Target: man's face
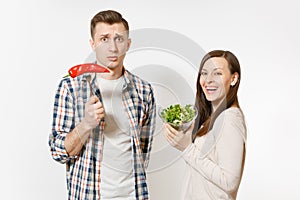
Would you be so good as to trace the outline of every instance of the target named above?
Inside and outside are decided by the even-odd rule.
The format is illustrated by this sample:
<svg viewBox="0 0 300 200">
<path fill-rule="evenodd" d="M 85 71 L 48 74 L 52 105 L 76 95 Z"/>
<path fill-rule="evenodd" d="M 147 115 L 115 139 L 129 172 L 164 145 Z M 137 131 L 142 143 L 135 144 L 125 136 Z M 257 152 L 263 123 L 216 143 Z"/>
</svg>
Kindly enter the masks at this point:
<svg viewBox="0 0 300 200">
<path fill-rule="evenodd" d="M 131 41 L 128 37 L 128 33 L 122 23 L 116 23 L 111 25 L 103 22 L 96 23 L 94 38 L 90 40 L 91 47 L 96 53 L 97 62 L 111 69 L 119 68 L 123 68 L 123 61 L 125 57 L 126 53 L 130 46 Z"/>
</svg>

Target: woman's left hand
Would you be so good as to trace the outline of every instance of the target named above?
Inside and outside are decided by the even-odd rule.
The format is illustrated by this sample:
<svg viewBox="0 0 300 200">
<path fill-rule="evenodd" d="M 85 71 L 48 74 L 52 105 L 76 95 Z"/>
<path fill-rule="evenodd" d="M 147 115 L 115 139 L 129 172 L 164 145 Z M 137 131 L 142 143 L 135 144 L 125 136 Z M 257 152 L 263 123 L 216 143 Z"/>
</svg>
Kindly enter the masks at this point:
<svg viewBox="0 0 300 200">
<path fill-rule="evenodd" d="M 163 129 L 164 135 L 166 139 L 169 143 L 171 145 L 177 149 L 181 151 L 185 150 L 185 149 L 188 145 L 192 143 L 192 131 L 194 126 L 194 122 L 191 126 L 186 132 L 180 131 L 178 131 L 175 129 L 170 125 L 166 123 L 163 125 Z"/>
</svg>

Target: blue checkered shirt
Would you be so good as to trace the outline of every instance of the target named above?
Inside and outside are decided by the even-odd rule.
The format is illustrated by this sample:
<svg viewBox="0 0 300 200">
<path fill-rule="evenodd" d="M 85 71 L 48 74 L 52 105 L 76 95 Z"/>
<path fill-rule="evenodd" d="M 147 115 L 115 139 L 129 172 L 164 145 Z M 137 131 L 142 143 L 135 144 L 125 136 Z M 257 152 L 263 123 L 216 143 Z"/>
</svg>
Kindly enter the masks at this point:
<svg viewBox="0 0 300 200">
<path fill-rule="evenodd" d="M 84 145 L 79 155 L 75 156 L 69 156 L 65 148 L 64 142 L 67 134 L 72 131 L 75 127 L 84 117 L 84 106 L 90 95 L 90 89 L 85 76 L 91 75 L 91 84 L 93 92 L 101 99 L 100 91 L 96 83 L 96 74 L 85 74 L 74 78 L 66 78 L 61 81 L 56 92 L 54 104 L 52 131 L 49 138 L 49 145 L 53 159 L 61 163 L 66 164 L 66 173 L 68 193 L 68 199 L 73 200 L 100 199 L 100 183 L 101 179 L 100 175 L 102 155 L 104 120 L 92 131 L 88 139 Z M 124 106 L 129 116 L 130 132 L 132 139 L 133 170 L 135 182 L 135 195 L 137 200 L 144 200 L 149 199 L 148 190 L 146 180 L 146 168 L 148 164 L 155 127 L 156 108 L 153 89 L 149 83 L 132 74 L 128 71 L 124 70 L 125 85 L 123 86 L 122 97 Z"/>
</svg>

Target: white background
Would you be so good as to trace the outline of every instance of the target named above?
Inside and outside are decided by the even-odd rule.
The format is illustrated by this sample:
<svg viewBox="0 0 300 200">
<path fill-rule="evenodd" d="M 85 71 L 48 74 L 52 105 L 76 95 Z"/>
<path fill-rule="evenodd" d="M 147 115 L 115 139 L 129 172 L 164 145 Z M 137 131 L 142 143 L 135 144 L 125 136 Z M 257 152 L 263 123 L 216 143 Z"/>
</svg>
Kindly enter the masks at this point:
<svg viewBox="0 0 300 200">
<path fill-rule="evenodd" d="M 300 40 L 299 13 L 300 7 L 298 1 L 264 1 L 254 0 L 245 2 L 235 1 L 164 1 L 155 0 L 149 1 L 117 1 L 41 0 L 15 1 L 1 1 L 0 8 L 1 35 L 0 39 L 1 93 L 0 105 L 1 125 L 1 163 L 0 167 L 1 187 L 0 199 L 66 199 L 65 168 L 51 159 L 47 142 L 51 127 L 52 107 L 55 90 L 60 79 L 66 72 L 69 67 L 82 62 L 90 52 L 89 39 L 89 21 L 99 10 L 114 9 L 122 13 L 129 22 L 131 29 L 148 28 L 163 28 L 181 33 L 195 41 L 206 51 L 217 49 L 226 49 L 234 52 L 240 61 L 242 69 L 242 81 L 239 94 L 241 105 L 245 113 L 249 130 L 248 134 L 247 155 L 244 173 L 237 199 L 250 200 L 256 199 L 263 200 L 300 199 L 299 184 L 300 180 L 299 143 L 300 139 L 299 116 L 299 52 Z M 152 179 L 156 187 L 151 186 L 155 199 L 167 199 L 158 195 L 165 195 L 164 191 L 158 191 L 163 186 L 158 183 L 169 183 L 166 190 L 176 193 L 172 188 L 177 188 L 179 183 L 171 181 L 172 177 L 163 176 L 163 181 Z"/>
</svg>

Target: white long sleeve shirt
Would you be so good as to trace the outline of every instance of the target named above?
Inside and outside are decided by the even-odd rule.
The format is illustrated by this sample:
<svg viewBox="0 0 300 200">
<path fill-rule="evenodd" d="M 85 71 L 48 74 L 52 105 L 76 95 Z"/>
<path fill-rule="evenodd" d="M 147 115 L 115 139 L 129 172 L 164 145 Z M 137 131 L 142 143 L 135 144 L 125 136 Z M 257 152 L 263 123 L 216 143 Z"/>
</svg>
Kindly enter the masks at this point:
<svg viewBox="0 0 300 200">
<path fill-rule="evenodd" d="M 246 136 L 246 127 L 243 115 L 239 108 L 232 107 L 221 113 L 216 120 L 212 129 L 204 136 L 196 138 L 195 142 L 189 145 L 183 152 L 183 158 L 186 162 L 185 179 L 183 186 L 183 194 L 182 199 L 187 200 L 232 200 L 236 199 L 238 189 L 242 176 L 245 158 Z"/>
</svg>

